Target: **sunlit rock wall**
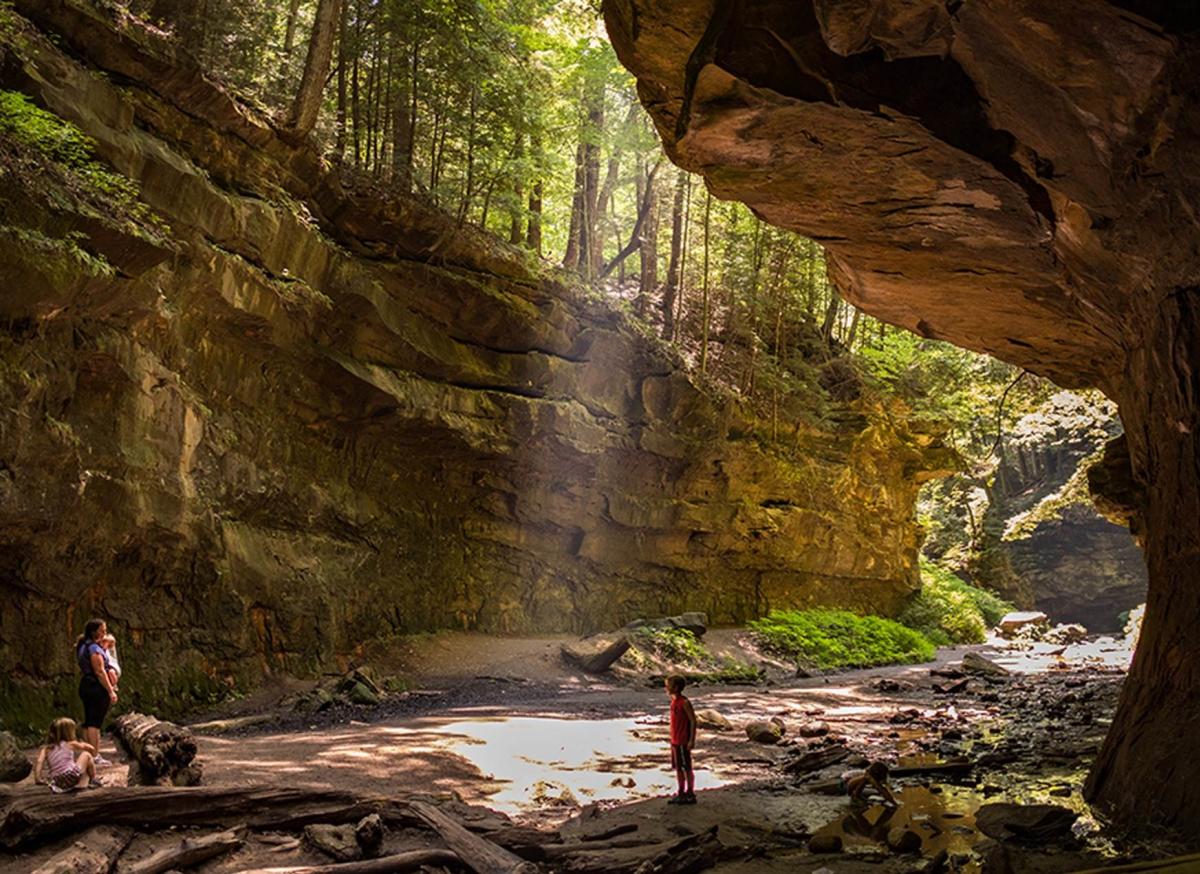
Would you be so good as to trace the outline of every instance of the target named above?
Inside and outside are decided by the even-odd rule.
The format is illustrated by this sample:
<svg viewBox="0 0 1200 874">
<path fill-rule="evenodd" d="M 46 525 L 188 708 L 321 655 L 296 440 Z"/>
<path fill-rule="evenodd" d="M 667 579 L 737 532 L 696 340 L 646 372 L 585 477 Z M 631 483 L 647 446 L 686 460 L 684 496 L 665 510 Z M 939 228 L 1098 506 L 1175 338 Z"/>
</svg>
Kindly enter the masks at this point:
<svg viewBox="0 0 1200 874">
<path fill-rule="evenodd" d="M 87 131 L 103 161 L 135 182 L 152 213 L 114 218 L 104 192 L 78 190 L 79 178 L 6 136 L 0 187 L 0 369 L 0 586 L 0 657 L 7 666 L 0 717 L 19 730 L 74 704 L 70 642 L 90 615 L 106 616 L 124 642 L 126 700 L 164 712 L 274 672 L 307 673 L 351 658 L 368 641 L 399 633 L 449 627 L 504 632 L 588 629 L 685 609 L 705 610 L 714 622 L 738 622 L 776 606 L 827 604 L 894 612 L 917 583 L 914 503 L 917 485 L 949 462 L 935 436 L 894 431 L 882 409 L 864 400 L 838 408 L 827 427 L 788 426 L 778 443 L 734 404 L 699 392 L 668 353 L 601 301 L 550 277 L 522 256 L 419 205 L 347 191 L 310 148 L 289 146 L 154 35 L 81 2 L 17 2 L 43 33 L 6 12 L 1 83 Z"/>
</svg>

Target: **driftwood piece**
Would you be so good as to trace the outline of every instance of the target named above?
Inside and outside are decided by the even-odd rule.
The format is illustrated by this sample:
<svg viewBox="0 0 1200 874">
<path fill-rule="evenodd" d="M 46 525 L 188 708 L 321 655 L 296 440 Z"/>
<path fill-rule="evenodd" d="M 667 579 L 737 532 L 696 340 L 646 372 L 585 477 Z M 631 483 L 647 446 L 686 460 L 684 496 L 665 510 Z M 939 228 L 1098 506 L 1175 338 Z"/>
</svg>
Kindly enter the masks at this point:
<svg viewBox="0 0 1200 874">
<path fill-rule="evenodd" d="M 186 837 L 176 844 L 162 849 L 145 859 L 131 864 L 121 869 L 121 874 L 163 874 L 174 869 L 184 869 L 198 864 L 238 848 L 242 845 L 244 830 L 234 829 L 198 837 Z"/>
<path fill-rule="evenodd" d="M 889 772 L 889 776 L 896 777 L 906 776 L 925 775 L 959 776 L 968 774 L 975 766 L 974 761 L 964 760 L 949 761 L 933 763 L 925 765 L 901 766 L 892 767 Z"/>
<path fill-rule="evenodd" d="M 137 764 L 136 782 L 142 785 L 156 785 L 166 783 L 177 785 L 195 785 L 199 782 L 201 773 L 198 763 L 193 762 L 197 752 L 196 739 L 189 730 L 145 714 L 131 713 L 119 717 L 112 726 L 113 733 Z"/>
<path fill-rule="evenodd" d="M 462 862 L 478 874 L 524 874 L 537 871 L 535 866 L 490 841 L 471 833 L 464 826 L 430 804 L 414 800 L 408 804 L 408 809 L 430 828 L 437 832 L 450 849 L 454 851 Z"/>
<path fill-rule="evenodd" d="M 627 852 L 593 852 L 600 848 L 594 845 L 577 846 L 572 853 L 568 847 L 555 848 L 557 860 L 554 870 L 574 874 L 635 874 L 639 872 L 653 872 L 657 874 L 691 874 L 714 867 L 726 851 L 717 836 L 718 827 L 714 826 L 706 831 L 690 835 L 678 840 L 645 845 L 646 849 L 636 854 Z"/>
<path fill-rule="evenodd" d="M 18 849 L 52 838 L 82 831 L 89 823 L 102 822 L 109 824 L 158 828 L 173 826 L 227 826 L 232 823 L 243 823 L 251 828 L 298 829 L 313 822 L 352 823 L 371 813 L 378 812 L 388 821 L 404 815 L 402 806 L 381 798 L 364 797 L 340 791 L 291 787 L 193 787 L 181 788 L 159 786 L 151 787 L 114 787 L 92 792 L 55 795 L 38 786 L 29 791 L 17 791 L 0 796 L 6 804 L 0 814 L 0 848 Z"/>
<path fill-rule="evenodd" d="M 268 724 L 278 721 L 278 715 L 271 713 L 266 714 L 257 714 L 234 718 L 213 720 L 199 723 L 189 724 L 186 728 L 196 734 L 218 734 L 231 731 Z"/>
<path fill-rule="evenodd" d="M 799 756 L 784 763 L 782 767 L 785 772 L 795 775 L 808 773 L 819 770 L 846 759 L 850 754 L 849 749 L 842 745 L 836 744 L 803 753 Z"/>
<path fill-rule="evenodd" d="M 241 870 L 238 874 L 402 874 L 420 869 L 427 866 L 459 866 L 462 862 L 453 851 L 442 849 L 427 849 L 400 853 L 372 860 L 311 866 L 258 868 Z"/>
<path fill-rule="evenodd" d="M 132 829 L 107 826 L 90 828 L 80 839 L 33 870 L 30 874 L 109 874 L 117 859 L 133 839 Z"/>
</svg>

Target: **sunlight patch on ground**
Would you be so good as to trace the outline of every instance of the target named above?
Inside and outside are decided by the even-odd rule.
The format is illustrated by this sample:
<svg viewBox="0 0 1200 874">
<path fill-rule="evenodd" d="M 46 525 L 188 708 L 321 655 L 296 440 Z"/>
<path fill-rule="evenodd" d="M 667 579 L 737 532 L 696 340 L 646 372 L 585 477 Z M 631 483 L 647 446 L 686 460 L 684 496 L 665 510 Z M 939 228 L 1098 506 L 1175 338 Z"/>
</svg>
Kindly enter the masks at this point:
<svg viewBox="0 0 1200 874">
<path fill-rule="evenodd" d="M 515 814 L 559 803 L 565 806 L 601 801 L 625 801 L 673 792 L 676 786 L 669 765 L 665 732 L 652 732 L 632 718 L 570 720 L 537 716 L 517 716 L 438 720 L 435 725 L 395 726 L 381 730 L 406 748 L 428 752 L 448 752 L 468 760 L 500 788 L 487 802 L 501 811 Z M 706 767 L 698 755 L 697 789 L 717 788 L 726 782 Z"/>
</svg>

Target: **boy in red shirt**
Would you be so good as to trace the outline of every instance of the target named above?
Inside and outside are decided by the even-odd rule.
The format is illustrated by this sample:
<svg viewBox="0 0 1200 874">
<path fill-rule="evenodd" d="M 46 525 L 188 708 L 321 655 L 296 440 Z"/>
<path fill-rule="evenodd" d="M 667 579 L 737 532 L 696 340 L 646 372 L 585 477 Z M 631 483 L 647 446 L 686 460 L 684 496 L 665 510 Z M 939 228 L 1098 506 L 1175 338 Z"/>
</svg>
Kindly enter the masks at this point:
<svg viewBox="0 0 1200 874">
<path fill-rule="evenodd" d="M 678 794 L 667 801 L 668 804 L 696 804 L 692 755 L 696 733 L 696 718 L 691 702 L 683 694 L 687 679 L 680 675 L 672 675 L 666 678 L 665 687 L 671 698 L 670 713 L 670 735 L 672 766 L 676 773 L 678 784 Z"/>
</svg>

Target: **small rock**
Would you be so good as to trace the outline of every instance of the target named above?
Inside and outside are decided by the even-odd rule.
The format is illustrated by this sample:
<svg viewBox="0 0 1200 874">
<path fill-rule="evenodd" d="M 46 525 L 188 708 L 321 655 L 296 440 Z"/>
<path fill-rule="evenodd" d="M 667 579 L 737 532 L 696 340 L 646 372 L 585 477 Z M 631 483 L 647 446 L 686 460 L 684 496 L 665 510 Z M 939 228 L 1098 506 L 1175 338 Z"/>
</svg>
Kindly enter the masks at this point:
<svg viewBox="0 0 1200 874">
<path fill-rule="evenodd" d="M 363 852 L 359 844 L 354 825 L 342 825 L 314 824 L 304 827 L 304 838 L 312 847 L 330 856 L 340 862 L 356 861 L 362 858 Z"/>
<path fill-rule="evenodd" d="M 1001 620 L 998 626 L 1001 636 L 1010 637 L 1027 628 L 1048 625 L 1049 620 L 1046 614 L 1038 611 L 1019 611 L 1006 614 Z"/>
<path fill-rule="evenodd" d="M 1010 672 L 999 664 L 973 652 L 966 652 L 963 657 L 961 667 L 965 671 L 993 676 L 1007 676 Z"/>
<path fill-rule="evenodd" d="M 726 731 L 734 729 L 731 721 L 714 709 L 704 709 L 696 712 L 696 721 L 699 728 L 718 731 Z"/>
<path fill-rule="evenodd" d="M 376 706 L 381 703 L 379 695 L 363 683 L 355 683 L 350 689 L 347 695 L 349 701 L 354 704 L 362 706 Z"/>
<path fill-rule="evenodd" d="M 1043 638 L 1048 643 L 1072 645 L 1086 639 L 1088 632 L 1086 628 L 1079 624 L 1060 624 L 1046 632 Z"/>
<path fill-rule="evenodd" d="M 813 853 L 834 853 L 841 852 L 843 845 L 843 841 L 841 837 L 837 835 L 815 835 L 809 839 L 807 846 L 809 851 Z"/>
<path fill-rule="evenodd" d="M 757 721 L 746 725 L 746 732 L 749 739 L 756 742 L 766 744 L 776 744 L 783 738 L 785 731 L 785 726 L 782 720 L 777 717 L 773 717 L 768 721 Z"/>
<path fill-rule="evenodd" d="M 888 831 L 887 844 L 890 849 L 897 853 L 909 853 L 918 852 L 922 845 L 922 840 L 919 834 L 907 828 L 897 826 Z"/>
<path fill-rule="evenodd" d="M 829 734 L 830 728 L 827 723 L 818 721 L 809 723 L 802 724 L 797 732 L 799 736 L 807 738 L 820 737 Z"/>
<path fill-rule="evenodd" d="M 359 821 L 354 828 L 355 836 L 364 858 L 374 858 L 378 856 L 382 847 L 384 839 L 384 828 L 382 820 L 379 814 L 370 814 Z"/>
<path fill-rule="evenodd" d="M 32 769 L 32 765 L 22 751 L 11 734 L 7 732 L 0 732 L 0 782 L 15 783 L 25 778 Z"/>
</svg>

